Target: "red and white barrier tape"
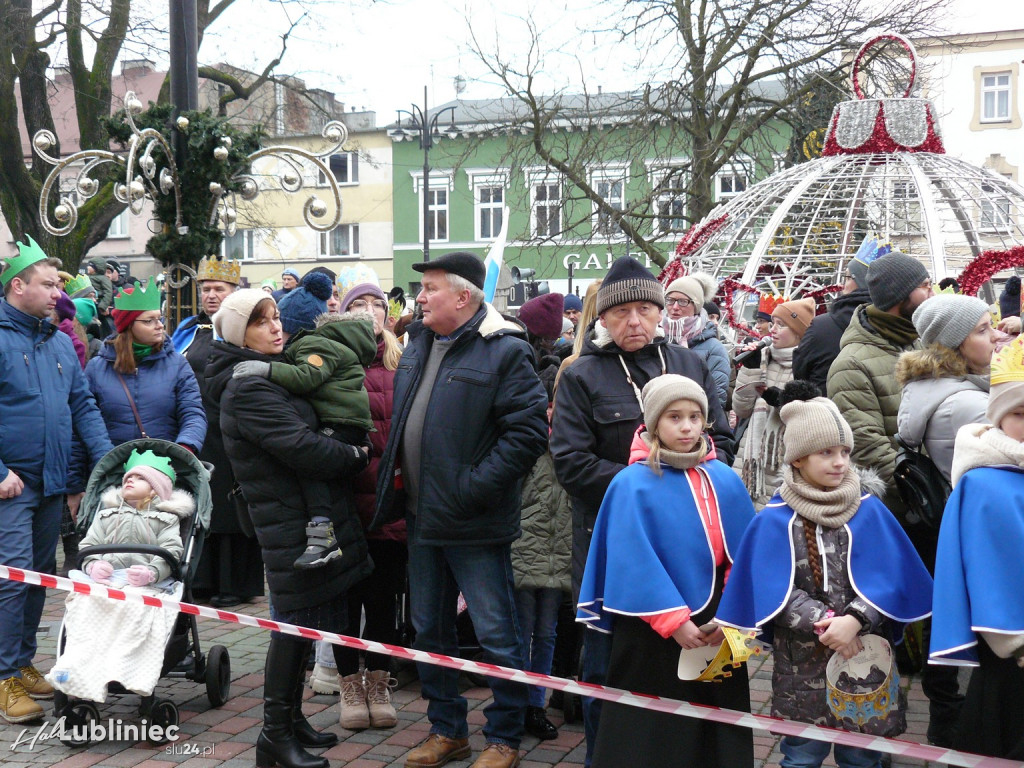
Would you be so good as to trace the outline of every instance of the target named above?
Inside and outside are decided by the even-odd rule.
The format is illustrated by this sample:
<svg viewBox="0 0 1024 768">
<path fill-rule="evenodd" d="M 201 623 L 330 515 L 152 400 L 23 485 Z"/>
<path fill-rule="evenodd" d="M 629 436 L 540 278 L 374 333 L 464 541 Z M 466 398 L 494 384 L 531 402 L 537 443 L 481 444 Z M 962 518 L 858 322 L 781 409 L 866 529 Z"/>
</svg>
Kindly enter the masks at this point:
<svg viewBox="0 0 1024 768">
<path fill-rule="evenodd" d="M 625 704 L 651 710 L 771 732 L 890 753 L 896 755 L 969 768 L 1021 768 L 1019 762 L 983 756 L 895 739 L 890 739 L 731 710 L 679 701 L 473 661 L 355 638 L 198 605 L 176 601 L 132 591 L 124 591 L 107 587 L 0 565 L 0 578 L 55 589 L 160 607 L 202 617 L 279 632 L 371 652 L 544 687 Z"/>
</svg>

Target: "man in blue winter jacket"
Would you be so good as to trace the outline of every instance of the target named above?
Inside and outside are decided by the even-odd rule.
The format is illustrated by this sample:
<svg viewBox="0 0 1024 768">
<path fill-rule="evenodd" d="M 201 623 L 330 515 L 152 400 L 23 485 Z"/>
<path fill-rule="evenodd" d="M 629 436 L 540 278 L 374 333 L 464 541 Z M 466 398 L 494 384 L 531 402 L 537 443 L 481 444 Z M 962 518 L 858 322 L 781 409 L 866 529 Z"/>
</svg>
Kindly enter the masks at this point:
<svg viewBox="0 0 1024 768">
<path fill-rule="evenodd" d="M 64 493 L 74 513 L 81 499 L 80 488 L 68 488 L 68 472 L 73 430 L 88 449 L 93 464 L 112 447 L 71 342 L 48 319 L 60 294 L 57 259 L 49 258 L 29 236 L 27 245 L 18 242 L 19 256 L 9 259 L 0 277 L 5 299 L 0 305 L 0 544 L 0 564 L 53 574 Z M 44 711 L 35 699 L 53 698 L 53 690 L 32 664 L 36 649 L 36 638 L 45 598 L 45 589 L 0 578 L 0 717 L 12 723 L 40 719 Z"/>
</svg>

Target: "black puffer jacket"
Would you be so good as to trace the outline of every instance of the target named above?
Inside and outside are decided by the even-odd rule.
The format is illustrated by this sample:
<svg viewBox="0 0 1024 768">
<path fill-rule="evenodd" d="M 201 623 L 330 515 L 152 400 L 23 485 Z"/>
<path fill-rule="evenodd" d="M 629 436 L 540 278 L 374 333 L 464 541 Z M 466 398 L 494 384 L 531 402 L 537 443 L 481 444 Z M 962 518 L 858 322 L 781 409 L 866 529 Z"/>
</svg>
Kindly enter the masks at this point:
<svg viewBox="0 0 1024 768">
<path fill-rule="evenodd" d="M 856 290 L 848 294 L 838 296 L 832 303 L 827 314 L 816 316 L 802 338 L 793 358 L 793 370 L 794 378 L 808 380 L 817 386 L 822 396 L 826 396 L 826 382 L 830 366 L 839 353 L 841 337 L 850 323 L 855 309 L 859 306 L 872 302 L 866 288 Z"/>
<path fill-rule="evenodd" d="M 534 353 L 518 326 L 504 319 L 486 303 L 473 317 L 442 360 L 424 420 L 417 519 L 409 541 L 430 545 L 509 543 L 520 535 L 521 484 L 524 478 L 545 449 L 547 432 L 546 414 L 547 398 L 534 367 Z M 417 321 L 409 327 L 410 341 L 396 370 L 391 432 L 379 466 L 376 515 L 370 528 L 374 529 L 405 516 L 405 496 L 395 488 L 395 473 L 407 420 L 435 335 Z"/>
<path fill-rule="evenodd" d="M 221 403 L 220 424 L 225 446 L 235 477 L 242 489 L 263 554 L 271 596 L 277 610 L 289 612 L 321 604 L 343 595 L 352 585 L 369 575 L 373 568 L 353 499 L 351 481 L 368 463 L 362 450 L 317 433 L 317 418 L 311 404 L 259 376 L 232 379 L 235 363 L 249 359 L 268 360 L 268 356 L 215 340 L 205 374 L 207 395 Z M 331 517 L 343 556 L 318 569 L 296 570 L 292 565 L 305 548 L 307 515 L 302 499 L 301 482 L 308 477 L 333 482 Z"/>
<path fill-rule="evenodd" d="M 608 487 L 615 475 L 627 466 L 633 434 L 644 419 L 636 392 L 627 379 L 624 361 L 639 391 L 651 379 L 665 372 L 686 376 L 701 384 L 708 397 L 711 434 L 719 460 L 731 465 L 734 453 L 734 439 L 719 399 L 717 386 L 707 366 L 697 353 L 659 337 L 639 351 L 628 354 L 615 345 L 602 326 L 592 324 L 580 357 L 564 370 L 556 393 L 550 447 L 558 480 L 570 495 L 573 509 L 574 587 L 578 587 L 597 514 Z M 666 367 L 662 371 L 662 354 Z"/>
</svg>

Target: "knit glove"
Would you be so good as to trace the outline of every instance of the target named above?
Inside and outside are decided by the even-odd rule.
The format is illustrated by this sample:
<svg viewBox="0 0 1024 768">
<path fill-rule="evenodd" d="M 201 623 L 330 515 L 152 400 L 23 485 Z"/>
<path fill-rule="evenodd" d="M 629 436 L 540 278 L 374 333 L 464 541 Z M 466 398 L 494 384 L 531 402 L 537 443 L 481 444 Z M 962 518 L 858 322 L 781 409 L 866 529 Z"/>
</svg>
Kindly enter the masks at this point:
<svg viewBox="0 0 1024 768">
<path fill-rule="evenodd" d="M 138 587 L 147 585 L 155 581 L 155 575 L 150 567 L 143 565 L 134 565 L 127 569 L 126 574 L 127 580 L 130 585 Z"/>
<path fill-rule="evenodd" d="M 114 569 L 110 562 L 103 560 L 95 560 L 87 564 L 85 569 L 87 574 L 96 582 L 102 582 L 108 580 L 112 574 Z"/>
<path fill-rule="evenodd" d="M 236 364 L 233 371 L 233 378 L 241 378 L 249 376 L 259 376 L 265 378 L 269 378 L 271 366 L 269 362 L 254 360 L 247 360 Z"/>
</svg>

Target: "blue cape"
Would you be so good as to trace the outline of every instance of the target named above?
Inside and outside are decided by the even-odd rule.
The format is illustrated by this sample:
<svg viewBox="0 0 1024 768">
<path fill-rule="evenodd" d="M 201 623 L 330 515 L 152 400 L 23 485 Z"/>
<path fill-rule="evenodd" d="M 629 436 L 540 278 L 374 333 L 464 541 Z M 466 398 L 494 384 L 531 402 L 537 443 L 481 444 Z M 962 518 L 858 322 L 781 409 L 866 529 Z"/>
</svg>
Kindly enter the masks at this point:
<svg viewBox="0 0 1024 768">
<path fill-rule="evenodd" d="M 904 531 L 882 502 L 870 494 L 865 494 L 856 513 L 845 525 L 850 541 L 846 574 L 858 596 L 884 615 L 898 623 L 909 623 L 929 616 L 932 599 L 932 579 Z M 748 529 L 739 548 L 716 618 L 719 623 L 743 629 L 760 629 L 764 640 L 770 643 L 773 637 L 772 620 L 788 602 L 793 586 L 796 565 L 792 529 L 798 514 L 776 494 Z"/>
<path fill-rule="evenodd" d="M 715 567 L 712 548 L 685 471 L 664 467 L 660 477 L 645 464 L 636 462 L 617 474 L 607 490 L 596 521 L 581 588 L 577 619 L 600 631 L 611 632 L 613 613 L 640 616 L 687 608 L 696 614 L 712 600 L 715 582 Z M 754 509 L 743 483 L 732 469 L 715 459 L 698 465 L 710 478 L 718 505 L 727 560 L 731 561 L 745 529 L 754 517 Z"/>
<path fill-rule="evenodd" d="M 929 657 L 940 663 L 974 665 L 978 663 L 976 631 L 987 631 L 1015 634 L 1024 633 L 1024 518 L 1024 473 L 1014 467 L 979 467 L 968 472 L 961 478 L 947 502 L 941 524 L 935 567 L 935 596 Z"/>
<path fill-rule="evenodd" d="M 193 341 L 198 330 L 199 322 L 199 316 L 195 315 L 187 318 L 182 321 L 175 330 L 171 337 L 171 343 L 175 350 L 180 354 L 184 354 Z"/>
</svg>

